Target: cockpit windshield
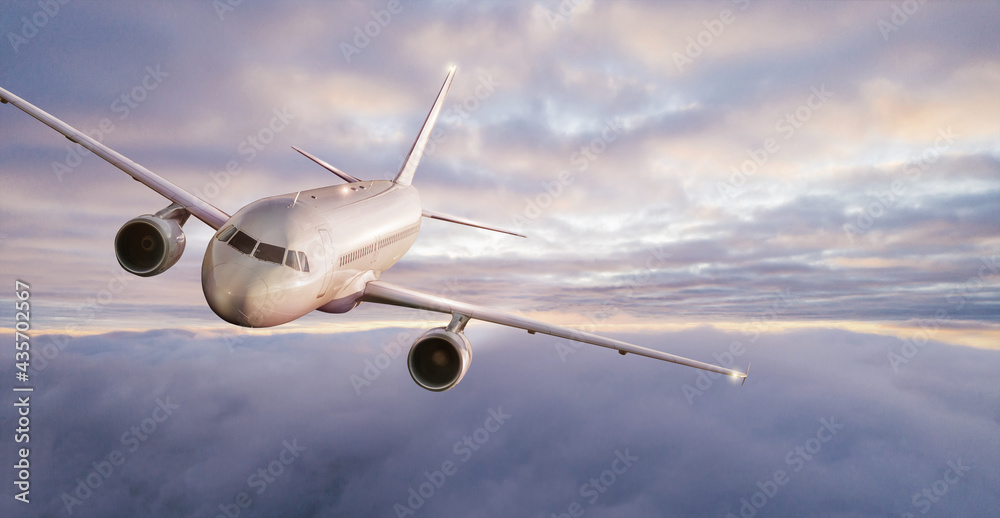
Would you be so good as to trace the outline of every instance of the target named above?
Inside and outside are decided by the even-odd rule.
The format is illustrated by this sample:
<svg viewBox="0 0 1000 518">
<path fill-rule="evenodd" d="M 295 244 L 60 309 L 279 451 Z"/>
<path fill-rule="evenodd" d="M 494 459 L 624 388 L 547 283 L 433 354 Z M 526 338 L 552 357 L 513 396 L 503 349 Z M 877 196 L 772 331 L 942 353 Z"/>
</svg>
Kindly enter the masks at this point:
<svg viewBox="0 0 1000 518">
<path fill-rule="evenodd" d="M 280 247 L 261 242 L 257 247 L 253 254 L 254 257 L 265 261 L 280 264 L 282 264 L 286 250 Z"/>
<path fill-rule="evenodd" d="M 263 261 L 287 266 L 297 271 L 309 272 L 308 262 L 304 253 L 300 251 L 288 250 L 282 247 L 258 241 L 246 233 L 231 225 L 221 230 L 216 236 L 219 241 L 227 243 L 237 251 Z"/>
<path fill-rule="evenodd" d="M 231 246 L 242 253 L 249 255 L 254 249 L 257 244 L 257 241 L 242 231 L 238 231 L 235 235 L 229 242 L 230 246 Z"/>
</svg>

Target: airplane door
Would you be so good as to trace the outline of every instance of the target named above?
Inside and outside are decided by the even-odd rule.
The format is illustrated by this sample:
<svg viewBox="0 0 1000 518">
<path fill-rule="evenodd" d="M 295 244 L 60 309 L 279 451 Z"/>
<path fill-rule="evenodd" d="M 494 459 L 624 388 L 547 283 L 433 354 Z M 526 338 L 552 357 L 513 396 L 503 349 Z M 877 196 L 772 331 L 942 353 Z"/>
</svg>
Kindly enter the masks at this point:
<svg viewBox="0 0 1000 518">
<path fill-rule="evenodd" d="M 319 229 L 318 231 L 322 241 L 324 250 L 324 258 L 323 265 L 325 274 L 317 299 L 325 296 L 330 284 L 335 260 L 331 239 L 327 230 L 325 229 Z"/>
</svg>

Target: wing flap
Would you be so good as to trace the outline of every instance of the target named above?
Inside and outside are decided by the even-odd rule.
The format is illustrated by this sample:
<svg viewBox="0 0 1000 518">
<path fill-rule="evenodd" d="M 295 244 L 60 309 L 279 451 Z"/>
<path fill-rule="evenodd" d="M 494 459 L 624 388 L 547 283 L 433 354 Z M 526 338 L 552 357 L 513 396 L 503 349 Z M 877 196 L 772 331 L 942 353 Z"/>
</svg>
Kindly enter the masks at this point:
<svg viewBox="0 0 1000 518">
<path fill-rule="evenodd" d="M 522 329 L 532 333 L 540 333 L 617 350 L 623 353 L 629 353 L 687 366 L 738 378 L 745 378 L 746 374 L 730 369 L 639 346 L 566 327 L 558 326 L 492 309 L 456 301 L 428 294 L 376 280 L 368 282 L 361 300 L 369 302 L 393 305 L 444 313 L 465 315 L 471 318 Z"/>
<path fill-rule="evenodd" d="M 71 141 L 82 146 L 129 175 L 169 200 L 182 206 L 193 215 L 215 229 L 219 228 L 229 219 L 229 215 L 197 196 L 182 189 L 80 131 L 4 89 L 0 87 L 0 99 L 15 106 L 66 137 Z"/>
</svg>

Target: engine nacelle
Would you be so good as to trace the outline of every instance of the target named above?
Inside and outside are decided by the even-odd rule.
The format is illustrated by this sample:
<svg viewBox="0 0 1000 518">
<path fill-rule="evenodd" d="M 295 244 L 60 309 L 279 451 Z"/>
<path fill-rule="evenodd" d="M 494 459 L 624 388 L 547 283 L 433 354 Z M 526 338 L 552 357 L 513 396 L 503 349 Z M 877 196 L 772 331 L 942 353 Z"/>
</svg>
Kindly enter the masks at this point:
<svg viewBox="0 0 1000 518">
<path fill-rule="evenodd" d="M 143 215 L 129 221 L 118 232 L 115 239 L 115 251 L 119 264 L 127 271 L 136 275 L 146 277 L 159 274 L 167 270 L 179 260 L 185 248 L 185 237 L 178 220 L 161 218 L 153 215 Z"/>
<path fill-rule="evenodd" d="M 409 353 L 407 363 L 412 378 L 419 386 L 432 391 L 444 391 L 456 386 L 468 370 L 472 354 L 471 344 L 463 333 L 449 331 L 443 327 L 430 330 L 415 341 Z"/>
</svg>

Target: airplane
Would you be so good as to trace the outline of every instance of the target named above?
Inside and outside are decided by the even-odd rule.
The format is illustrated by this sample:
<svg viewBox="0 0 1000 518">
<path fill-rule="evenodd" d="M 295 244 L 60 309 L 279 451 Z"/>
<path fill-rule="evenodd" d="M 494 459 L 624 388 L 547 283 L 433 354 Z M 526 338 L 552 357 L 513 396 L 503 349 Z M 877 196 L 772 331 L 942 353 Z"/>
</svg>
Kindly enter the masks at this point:
<svg viewBox="0 0 1000 518">
<path fill-rule="evenodd" d="M 419 386 L 430 391 L 444 391 L 455 387 L 468 371 L 473 349 L 463 330 L 474 319 L 617 350 L 622 356 L 630 353 L 746 380 L 747 373 L 492 309 L 432 295 L 383 281 L 381 275 L 403 257 L 416 240 L 424 217 L 524 237 L 518 233 L 469 220 L 423 209 L 417 189 L 410 185 L 457 69 L 451 67 L 436 99 L 394 180 L 361 180 L 298 148 L 293 148 L 348 183 L 259 199 L 230 215 L 4 89 L 0 87 L 0 103 L 13 105 L 167 198 L 172 204 L 155 213 L 138 216 L 122 225 L 115 238 L 115 254 L 122 269 L 139 276 L 156 276 L 178 262 L 186 246 L 182 227 L 191 215 L 217 230 L 207 246 L 201 269 L 203 294 L 216 315 L 234 325 L 255 328 L 276 326 L 290 322 L 312 312 L 345 313 L 364 302 L 393 305 L 442 313 L 452 316 L 447 326 L 430 329 L 413 343 L 406 359 L 410 375 Z"/>
</svg>

